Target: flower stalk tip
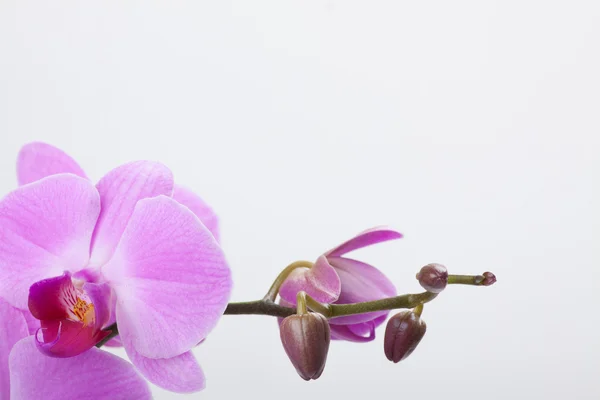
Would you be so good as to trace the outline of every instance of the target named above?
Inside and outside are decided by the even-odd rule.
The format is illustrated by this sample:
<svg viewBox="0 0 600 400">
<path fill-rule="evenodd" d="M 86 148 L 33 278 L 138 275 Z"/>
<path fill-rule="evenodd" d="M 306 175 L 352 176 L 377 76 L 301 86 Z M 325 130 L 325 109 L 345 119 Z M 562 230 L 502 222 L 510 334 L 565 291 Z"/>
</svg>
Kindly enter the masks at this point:
<svg viewBox="0 0 600 400">
<path fill-rule="evenodd" d="M 489 286 L 493 285 L 496 281 L 496 275 L 491 272 L 484 272 L 483 275 L 484 278 L 482 282 L 480 283 L 484 286 Z"/>
</svg>

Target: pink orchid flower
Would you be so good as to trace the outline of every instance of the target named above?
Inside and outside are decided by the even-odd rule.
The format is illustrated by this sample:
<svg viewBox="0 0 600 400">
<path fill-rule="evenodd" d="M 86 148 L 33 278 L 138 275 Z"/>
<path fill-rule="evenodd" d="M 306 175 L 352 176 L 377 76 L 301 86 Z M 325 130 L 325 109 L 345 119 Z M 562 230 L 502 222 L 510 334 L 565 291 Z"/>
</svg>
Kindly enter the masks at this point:
<svg viewBox="0 0 600 400">
<path fill-rule="evenodd" d="M 146 400 L 151 398 L 150 390 L 146 381 L 131 364 L 120 358 L 107 352 L 93 348 L 75 357 L 64 359 L 47 357 L 36 348 L 35 339 L 29 335 L 27 323 L 21 311 L 13 307 L 0 298 L 0 324 L 3 328 L 0 332 L 0 400 L 32 400 L 43 399 L 47 400 L 84 399 Z"/>
<path fill-rule="evenodd" d="M 299 291 L 304 291 L 319 302 L 333 304 L 345 304 L 376 300 L 397 295 L 396 287 L 384 274 L 374 267 L 363 262 L 342 256 L 352 251 L 378 243 L 401 238 L 402 234 L 392 229 L 385 227 L 377 227 L 365 231 L 325 253 L 319 257 L 312 268 L 300 268 L 293 271 L 280 288 L 281 304 L 291 306 L 296 305 L 296 296 Z M 360 342 L 367 342 L 375 339 L 375 329 L 385 321 L 389 311 L 379 311 L 365 314 L 333 318 L 329 320 L 332 339 Z"/>
<path fill-rule="evenodd" d="M 119 327 L 119 337 L 131 361 L 148 380 L 168 390 L 179 392 L 193 392 L 204 388 L 204 374 L 190 350 L 203 340 L 216 324 L 226 307 L 232 286 L 230 270 L 217 240 L 217 220 L 211 209 L 190 191 L 174 185 L 172 173 L 162 164 L 146 161 L 129 163 L 112 170 L 94 186 L 73 159 L 57 148 L 41 143 L 32 143 L 22 148 L 18 160 L 18 180 L 22 186 L 0 201 L 0 297 L 22 312 L 31 333 L 33 316 L 38 320 L 34 341 L 41 352 L 54 357 L 73 357 L 61 362 L 68 369 L 80 356 L 108 359 L 104 352 L 91 348 L 107 334 L 102 330 L 115 321 Z M 32 354 L 26 345 L 12 350 L 11 364 L 22 366 Z M 95 370 L 100 376 L 106 372 Z"/>
</svg>

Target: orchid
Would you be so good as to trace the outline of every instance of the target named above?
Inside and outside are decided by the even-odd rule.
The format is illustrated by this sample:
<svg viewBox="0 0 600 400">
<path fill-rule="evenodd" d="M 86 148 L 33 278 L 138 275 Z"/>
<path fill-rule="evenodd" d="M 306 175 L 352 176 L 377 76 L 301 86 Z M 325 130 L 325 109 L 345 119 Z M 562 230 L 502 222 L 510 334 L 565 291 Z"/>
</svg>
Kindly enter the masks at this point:
<svg viewBox="0 0 600 400">
<path fill-rule="evenodd" d="M 118 323 L 120 340 L 133 364 L 148 380 L 166 389 L 179 392 L 197 391 L 204 387 L 204 374 L 190 350 L 203 340 L 214 327 L 227 305 L 231 289 L 231 273 L 217 239 L 216 219 L 211 209 L 189 190 L 174 186 L 172 173 L 161 163 L 142 161 L 130 163 L 112 170 L 94 186 L 74 160 L 58 149 L 42 143 L 34 143 L 23 147 L 18 159 L 18 180 L 22 186 L 6 196 L 0 203 L 0 297 L 30 320 L 32 316 L 41 321 L 33 339 L 40 353 L 55 357 L 109 357 L 99 350 L 89 350 L 108 334 L 104 329 L 114 322 Z M 13 348 L 11 363 L 24 366 L 31 355 L 30 347 L 23 345 Z"/>
<path fill-rule="evenodd" d="M 319 256 L 315 262 L 295 261 L 281 271 L 262 300 L 228 303 L 232 286 L 231 273 L 219 243 L 218 219 L 212 209 L 193 192 L 175 184 L 171 170 L 157 162 L 137 161 L 114 168 L 94 186 L 76 161 L 57 148 L 43 143 L 30 143 L 20 151 L 16 170 L 20 187 L 0 200 L 0 327 L 0 400 L 85 398 L 106 399 L 150 399 L 148 381 L 173 392 L 194 392 L 204 388 L 204 375 L 191 350 L 208 336 L 223 314 L 256 314 L 280 317 L 280 337 L 286 353 L 299 375 L 306 380 L 319 378 L 325 368 L 330 339 L 363 342 L 373 341 L 376 328 L 386 320 L 391 309 L 409 309 L 389 319 L 383 353 L 395 363 L 411 355 L 425 333 L 425 323 L 421 320 L 424 304 L 436 298 L 449 285 L 491 286 L 497 279 L 490 271 L 479 275 L 450 275 L 443 264 L 429 263 L 415 276 L 426 292 L 398 296 L 394 284 L 374 266 L 345 256 L 351 251 L 403 237 L 398 231 L 383 226 L 366 230 Z M 123 346 L 131 363 L 99 348 L 104 345 Z"/>
<path fill-rule="evenodd" d="M 303 267 L 294 269 L 281 286 L 279 293 L 282 305 L 295 305 L 297 292 L 304 291 L 317 301 L 332 304 L 343 304 L 356 303 L 380 299 L 395 296 L 397 292 L 395 286 L 384 274 L 374 267 L 366 263 L 343 256 L 352 251 L 382 242 L 401 238 L 402 234 L 393 229 L 385 227 L 377 227 L 362 232 L 325 253 L 319 257 L 312 268 Z M 333 318 L 329 320 L 332 339 L 344 340 L 356 342 L 365 342 L 375 340 L 375 329 L 386 320 L 389 311 L 378 311 L 369 313 Z"/>
</svg>

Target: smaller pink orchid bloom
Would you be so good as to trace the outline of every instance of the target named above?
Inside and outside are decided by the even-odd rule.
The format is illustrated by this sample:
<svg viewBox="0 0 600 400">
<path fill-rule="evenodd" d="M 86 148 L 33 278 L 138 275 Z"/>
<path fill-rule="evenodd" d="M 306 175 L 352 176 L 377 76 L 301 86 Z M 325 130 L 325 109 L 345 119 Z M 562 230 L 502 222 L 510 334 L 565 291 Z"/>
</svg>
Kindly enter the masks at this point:
<svg viewBox="0 0 600 400">
<path fill-rule="evenodd" d="M 108 359 L 104 352 L 92 347 L 108 334 L 103 330 L 116 321 L 119 327 L 119 337 L 129 357 L 139 372 L 156 385 L 175 392 L 193 392 L 204 388 L 204 375 L 191 351 L 213 329 L 226 307 L 231 289 L 231 273 L 217 239 L 217 220 L 211 209 L 193 193 L 174 184 L 172 172 L 162 164 L 146 161 L 129 163 L 112 170 L 94 186 L 74 160 L 57 148 L 41 143 L 31 143 L 21 150 L 18 161 L 18 176 L 21 186 L 0 201 L 0 297 L 22 313 L 28 332 L 37 324 L 33 342 L 37 344 L 39 354 L 61 357 Z M 25 366 L 31 356 L 30 347 L 16 345 L 11 354 L 11 364 Z M 101 377 L 106 371 L 94 370 Z"/>
<path fill-rule="evenodd" d="M 333 304 L 346 304 L 376 300 L 397 295 L 396 287 L 384 274 L 374 267 L 366 263 L 345 257 L 346 253 L 378 243 L 401 238 L 402 234 L 395 230 L 385 227 L 377 227 L 362 232 L 353 238 L 330 250 L 318 258 L 312 268 L 301 268 L 294 270 L 282 285 L 280 289 L 281 305 L 293 306 L 296 304 L 296 296 L 299 291 L 304 291 L 319 302 Z M 380 311 L 364 314 L 333 318 L 329 320 L 332 339 L 360 342 L 372 341 L 375 337 L 375 329 L 385 321 L 389 311 Z"/>
<path fill-rule="evenodd" d="M 38 350 L 33 337 L 29 335 L 27 324 L 21 311 L 13 307 L 0 298 L 0 324 L 3 328 L 0 332 L 0 400 L 39 400 L 89 399 L 142 400 L 151 399 L 150 389 L 144 378 L 138 374 L 133 365 L 107 352 L 93 348 L 78 356 L 64 359 L 47 357 Z"/>
</svg>

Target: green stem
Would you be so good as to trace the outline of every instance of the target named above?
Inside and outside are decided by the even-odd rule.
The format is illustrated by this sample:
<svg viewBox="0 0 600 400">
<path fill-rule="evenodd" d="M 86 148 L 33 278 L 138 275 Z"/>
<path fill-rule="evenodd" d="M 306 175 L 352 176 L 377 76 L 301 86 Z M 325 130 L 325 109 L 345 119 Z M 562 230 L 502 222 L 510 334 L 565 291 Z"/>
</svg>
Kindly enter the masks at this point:
<svg viewBox="0 0 600 400">
<path fill-rule="evenodd" d="M 330 318 L 379 311 L 397 309 L 407 309 L 414 308 L 430 301 L 437 297 L 437 294 L 429 292 L 424 292 L 417 294 L 407 294 L 373 301 L 350 304 L 335 304 L 329 305 L 330 313 L 326 317 Z"/>
<path fill-rule="evenodd" d="M 457 284 L 470 285 L 481 286 L 485 278 L 480 275 L 448 275 L 448 284 Z"/>
<path fill-rule="evenodd" d="M 307 293 L 302 291 L 297 294 L 297 314 L 300 315 L 306 314 L 308 313 L 307 304 L 307 297 Z"/>
<path fill-rule="evenodd" d="M 329 315 L 331 306 L 326 304 L 322 304 L 314 299 L 304 291 L 298 292 L 297 298 L 298 310 L 298 314 L 306 313 L 306 309 L 307 307 L 314 311 L 319 313 L 325 316 Z M 301 311 L 300 304 L 302 304 L 302 309 Z"/>
<path fill-rule="evenodd" d="M 115 323 L 111 325 L 105 330 L 111 330 L 110 334 L 106 336 L 106 337 L 96 344 L 96 347 L 99 348 L 115 337 L 119 335 L 117 324 Z"/>
<path fill-rule="evenodd" d="M 226 315 L 265 315 L 284 318 L 291 315 L 295 314 L 296 309 L 279 305 L 270 300 L 263 300 L 259 300 L 244 302 L 235 302 L 229 303 L 224 313 Z"/>
<path fill-rule="evenodd" d="M 415 314 L 420 317 L 423 311 L 424 305 L 423 307 L 423 302 L 413 309 L 414 314 Z"/>
</svg>

